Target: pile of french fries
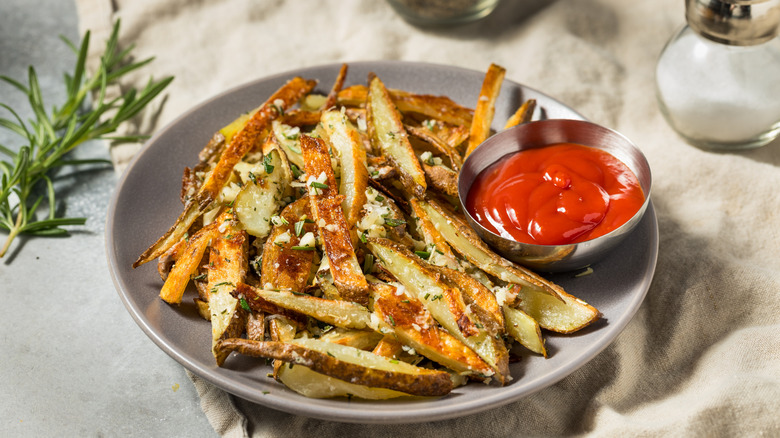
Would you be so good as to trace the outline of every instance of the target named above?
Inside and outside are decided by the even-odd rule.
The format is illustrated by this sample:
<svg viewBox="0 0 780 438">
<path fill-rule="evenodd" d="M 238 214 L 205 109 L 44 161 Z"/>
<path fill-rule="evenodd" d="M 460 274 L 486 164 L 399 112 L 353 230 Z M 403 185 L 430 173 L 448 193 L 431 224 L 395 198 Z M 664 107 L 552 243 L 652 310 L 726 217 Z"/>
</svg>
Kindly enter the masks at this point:
<svg viewBox="0 0 780 438">
<path fill-rule="evenodd" d="M 491 135 L 495 105 L 506 70 L 491 64 L 473 111 L 444 96 L 422 95 L 388 88 L 377 75 L 369 75 L 367 85 L 344 86 L 348 65 L 343 65 L 328 95 L 315 93 L 316 80 L 293 77 L 251 114 L 243 115 L 216 133 L 199 155 L 199 164 L 183 171 L 181 200 L 185 207 L 173 226 L 135 262 L 134 267 L 156 259 L 163 284 L 159 297 L 171 304 L 180 303 L 190 283 L 195 285 L 199 312 L 212 326 L 212 350 L 217 364 L 221 367 L 232 352 L 273 360 L 273 378 L 307 397 L 353 397 L 383 399 L 406 396 L 442 396 L 472 380 L 502 386 L 510 381 L 510 350 L 518 345 L 546 357 L 543 329 L 561 333 L 576 332 L 599 318 L 599 311 L 540 276 L 497 255 L 470 228 L 458 208 L 457 175 L 465 157 Z M 506 127 L 529 121 L 536 102 L 528 99 L 507 122 Z"/>
</svg>

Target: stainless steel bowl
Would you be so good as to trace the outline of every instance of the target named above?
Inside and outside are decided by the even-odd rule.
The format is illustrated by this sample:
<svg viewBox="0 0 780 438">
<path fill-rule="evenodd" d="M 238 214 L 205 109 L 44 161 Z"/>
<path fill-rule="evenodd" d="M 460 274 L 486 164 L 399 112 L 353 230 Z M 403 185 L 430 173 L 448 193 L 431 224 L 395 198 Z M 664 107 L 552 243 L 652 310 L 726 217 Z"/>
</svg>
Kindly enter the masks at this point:
<svg viewBox="0 0 780 438">
<path fill-rule="evenodd" d="M 552 119 L 532 122 L 511 128 L 492 136 L 471 153 L 465 161 L 460 172 L 458 184 L 461 205 L 468 221 L 479 236 L 505 258 L 533 269 L 548 272 L 561 272 L 585 268 L 601 259 L 621 242 L 639 223 L 649 204 L 652 178 L 648 162 L 639 148 L 623 135 L 615 131 L 593 123 L 579 120 Z M 584 242 L 562 245 L 546 245 L 522 243 L 499 236 L 478 223 L 466 209 L 465 201 L 472 184 L 480 172 L 505 156 L 523 150 L 542 147 L 558 143 L 574 143 L 594 147 L 608 152 L 628 166 L 637 177 L 646 198 L 641 208 L 630 220 L 610 233 Z"/>
</svg>

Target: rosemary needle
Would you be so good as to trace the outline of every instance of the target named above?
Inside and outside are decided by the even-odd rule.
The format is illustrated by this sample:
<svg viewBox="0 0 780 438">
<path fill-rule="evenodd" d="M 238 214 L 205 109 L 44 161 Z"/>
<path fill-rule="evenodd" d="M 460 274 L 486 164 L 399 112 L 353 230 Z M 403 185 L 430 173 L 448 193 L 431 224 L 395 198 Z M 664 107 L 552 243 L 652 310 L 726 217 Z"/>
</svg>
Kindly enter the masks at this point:
<svg viewBox="0 0 780 438">
<path fill-rule="evenodd" d="M 120 24 L 118 19 L 108 40 L 98 70 L 91 77 L 86 70 L 86 60 L 91 32 L 86 33 L 79 47 L 62 36 L 63 41 L 77 53 L 77 59 L 73 73 L 65 74 L 64 81 L 67 97 L 64 103 L 48 112 L 45 108 L 35 69 L 30 66 L 26 85 L 4 75 L 0 79 L 27 95 L 33 116 L 26 124 L 14 109 L 1 102 L 0 106 L 12 115 L 11 119 L 0 117 L 0 126 L 22 137 L 23 145 L 16 151 L 0 143 L 0 228 L 9 231 L 0 250 L 0 257 L 4 256 L 14 239 L 21 234 L 40 236 L 61 236 L 69 234 L 62 226 L 85 224 L 86 218 L 57 217 L 56 209 L 56 194 L 52 180 L 55 170 L 61 166 L 105 162 L 105 160 L 69 160 L 66 155 L 82 143 L 95 139 L 104 139 L 116 142 L 135 142 L 143 140 L 144 136 L 112 136 L 123 122 L 135 116 L 173 80 L 172 76 L 156 82 L 150 78 L 143 90 L 131 88 L 118 98 L 106 98 L 106 89 L 126 74 L 150 63 L 153 58 L 132 63 L 130 55 L 133 46 L 120 51 L 118 44 Z M 43 217 L 35 213 L 44 200 L 49 212 Z M 87 99 L 91 97 L 95 98 L 90 106 Z"/>
</svg>

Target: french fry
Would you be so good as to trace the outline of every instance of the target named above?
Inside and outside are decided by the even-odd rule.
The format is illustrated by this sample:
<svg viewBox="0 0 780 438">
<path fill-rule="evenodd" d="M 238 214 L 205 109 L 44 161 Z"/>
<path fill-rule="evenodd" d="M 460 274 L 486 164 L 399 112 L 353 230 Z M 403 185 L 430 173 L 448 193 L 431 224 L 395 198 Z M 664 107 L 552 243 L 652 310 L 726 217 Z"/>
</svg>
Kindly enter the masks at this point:
<svg viewBox="0 0 780 438">
<path fill-rule="evenodd" d="M 495 110 L 495 104 L 499 94 L 505 76 L 506 70 L 502 67 L 495 64 L 491 64 L 485 76 L 475 110 L 473 121 L 471 125 L 470 135 L 467 149 L 464 155 L 464 158 L 471 154 L 476 148 L 490 136 Z"/>
<path fill-rule="evenodd" d="M 592 306 L 581 300 L 562 291 L 560 293 L 561 300 L 556 299 L 549 295 L 532 288 L 521 288 L 518 292 L 518 307 L 539 323 L 542 328 L 559 333 L 573 333 L 591 324 L 600 318 L 600 312 Z"/>
<path fill-rule="evenodd" d="M 218 349 L 226 355 L 235 350 L 245 355 L 277 359 L 295 365 L 305 366 L 312 370 L 350 383 L 372 387 L 389 389 L 413 395 L 426 396 L 444 396 L 452 390 L 453 384 L 448 373 L 414 366 L 400 361 L 388 359 L 359 349 L 312 339 L 295 339 L 285 343 L 271 341 L 261 342 L 234 338 L 219 341 Z"/>
<path fill-rule="evenodd" d="M 493 376 L 499 383 L 504 384 L 508 367 L 508 354 L 501 341 L 490 335 L 486 329 L 476 327 L 476 335 L 464 334 L 462 317 L 465 313 L 461 308 L 454 312 L 455 304 L 453 297 L 460 292 L 452 290 L 445 282 L 440 281 L 440 275 L 430 268 L 416 256 L 409 254 L 407 250 L 394 242 L 386 239 L 377 239 L 373 238 L 368 240 L 367 246 L 372 253 L 383 262 L 385 268 L 393 274 L 425 307 L 437 322 L 443 326 L 450 334 L 476 352 L 495 372 Z"/>
<path fill-rule="evenodd" d="M 494 374 L 494 370 L 471 349 L 446 331 L 439 328 L 436 322 L 424 305 L 416 297 L 405 294 L 398 295 L 395 287 L 388 285 L 372 284 L 372 292 L 374 300 L 374 312 L 385 322 L 397 340 L 411 347 L 419 354 L 426 357 L 459 373 L 463 373 L 486 377 Z"/>
<path fill-rule="evenodd" d="M 209 296 L 209 309 L 212 328 L 212 349 L 217 363 L 220 367 L 226 358 L 216 347 L 218 340 L 240 335 L 245 327 L 246 312 L 241 307 L 238 300 L 232 296 L 232 292 L 238 284 L 244 281 L 244 275 L 247 270 L 247 235 L 245 231 L 238 228 L 237 220 L 232 214 L 224 213 L 218 217 L 216 224 L 218 234 L 214 240 L 209 259 L 208 284 Z"/>
<path fill-rule="evenodd" d="M 307 185 L 311 208 L 333 276 L 334 284 L 343 298 L 364 305 L 368 305 L 368 286 L 357 259 L 342 208 L 343 195 L 339 195 L 327 147 L 324 140 L 302 135 L 301 141 L 306 171 L 308 176 Z"/>
<path fill-rule="evenodd" d="M 427 187 L 425 175 L 415 154 L 410 144 L 399 114 L 383 82 L 376 76 L 370 76 L 369 81 L 369 91 L 367 99 L 367 107 L 369 131 L 375 150 L 379 150 L 391 161 L 398 171 L 401 182 L 408 192 L 415 196 L 423 196 Z"/>
<path fill-rule="evenodd" d="M 439 96 L 416 94 L 401 90 L 389 89 L 389 94 L 393 102 L 401 113 L 415 113 L 422 114 L 433 119 L 440 120 L 453 125 L 466 126 L 471 126 L 474 111 L 456 103 L 446 96 Z M 339 91 L 337 102 L 342 105 L 357 106 L 365 103 L 369 92 L 367 87 L 363 85 L 354 85 Z"/>
<path fill-rule="evenodd" d="M 352 302 L 340 300 L 332 300 L 286 291 L 277 291 L 253 288 L 253 292 L 248 292 L 244 286 L 240 291 L 251 297 L 247 301 L 261 299 L 280 307 L 315 318 L 320 321 L 339 327 L 353 329 L 365 329 L 370 327 L 370 312 L 364 307 Z"/>
<path fill-rule="evenodd" d="M 534 111 L 536 107 L 536 99 L 530 99 L 525 101 L 507 121 L 504 127 L 506 129 L 531 121 Z"/>
<path fill-rule="evenodd" d="M 181 253 L 166 279 L 160 292 L 160 298 L 171 304 L 179 304 L 191 277 L 197 272 L 204 254 L 212 239 L 216 236 L 217 232 L 216 223 L 203 228 L 187 240 Z"/>
<path fill-rule="evenodd" d="M 327 133 L 331 144 L 339 156 L 341 173 L 339 192 L 345 196 L 342 206 L 348 227 L 353 227 L 357 221 L 361 210 L 366 201 L 366 191 L 369 177 L 367 170 L 366 153 L 357 130 L 349 121 L 346 116 L 339 111 L 327 111 L 322 114 L 322 125 Z"/>
<path fill-rule="evenodd" d="M 521 310 L 506 306 L 502 307 L 506 323 L 506 332 L 522 345 L 533 352 L 540 354 L 546 358 L 547 353 L 541 331 L 539 325 L 536 320 Z"/>
<path fill-rule="evenodd" d="M 263 254 L 261 268 L 261 284 L 262 288 L 300 291 L 304 289 L 308 283 L 314 259 L 314 251 L 293 249 L 301 246 L 301 237 L 317 231 L 313 221 L 304 219 L 310 211 L 308 197 L 303 197 L 290 204 L 282 210 L 279 221 L 279 225 L 275 225 L 263 246 Z"/>
<path fill-rule="evenodd" d="M 268 154 L 264 156 L 263 161 L 256 164 L 248 173 L 250 180 L 245 183 L 235 199 L 234 209 L 239 220 L 249 234 L 256 237 L 264 238 L 270 233 L 271 227 L 270 220 L 279 210 L 291 182 L 289 172 L 284 171 L 280 151 L 272 148 Z"/>
</svg>

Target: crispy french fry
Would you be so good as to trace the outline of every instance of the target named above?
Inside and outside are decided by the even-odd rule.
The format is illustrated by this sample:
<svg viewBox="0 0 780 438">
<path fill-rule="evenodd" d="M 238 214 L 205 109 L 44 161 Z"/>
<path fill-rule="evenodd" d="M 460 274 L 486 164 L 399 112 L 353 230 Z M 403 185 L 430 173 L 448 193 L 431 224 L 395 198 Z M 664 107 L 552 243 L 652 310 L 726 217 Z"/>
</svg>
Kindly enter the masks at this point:
<svg viewBox="0 0 780 438">
<path fill-rule="evenodd" d="M 342 206 L 348 227 L 353 227 L 357 221 L 361 210 L 366 201 L 366 192 L 369 176 L 367 171 L 366 154 L 360 135 L 355 127 L 349 121 L 345 115 L 338 111 L 326 111 L 322 116 L 322 124 L 328 135 L 331 144 L 338 155 L 340 160 L 341 175 L 339 188 L 339 192 L 345 196 Z"/>
<path fill-rule="evenodd" d="M 301 238 L 308 233 L 316 233 L 316 228 L 312 221 L 304 219 L 310 212 L 308 197 L 303 197 L 290 204 L 282 210 L 279 221 L 280 225 L 275 225 L 263 246 L 263 254 L 261 268 L 261 284 L 262 288 L 300 291 L 304 289 L 308 283 L 314 259 L 314 252 L 309 250 L 292 249 L 300 247 Z"/>
<path fill-rule="evenodd" d="M 600 312 L 592 306 L 578 298 L 561 291 L 560 296 L 561 300 L 556 299 L 549 295 L 531 288 L 521 288 L 518 292 L 518 307 L 539 323 L 541 327 L 551 331 L 562 333 L 571 333 L 586 327 L 600 318 Z"/>
<path fill-rule="evenodd" d="M 459 105 L 446 96 L 439 96 L 415 94 L 401 90 L 389 89 L 389 93 L 393 102 L 402 113 L 418 113 L 451 124 L 469 127 L 471 125 L 474 112 L 470 109 Z M 367 87 L 362 85 L 354 85 L 340 91 L 338 95 L 338 103 L 343 105 L 356 106 L 364 104 L 369 92 Z"/>
<path fill-rule="evenodd" d="M 244 281 L 244 275 L 247 270 L 247 236 L 246 232 L 238 228 L 238 222 L 232 214 L 225 213 L 219 216 L 216 223 L 218 235 L 214 240 L 210 254 L 208 275 L 209 303 L 210 318 L 212 326 L 212 346 L 215 347 L 217 342 L 222 339 L 238 336 L 242 333 L 245 327 L 246 312 L 242 309 L 237 299 L 233 297 L 232 292 L 238 284 Z M 218 349 L 212 348 L 218 366 L 222 365 L 226 357 Z"/>
<path fill-rule="evenodd" d="M 530 350 L 547 358 L 547 353 L 541 331 L 539 325 L 536 320 L 521 310 L 512 308 L 507 305 L 502 307 L 506 323 L 506 332 L 522 345 Z"/>
<path fill-rule="evenodd" d="M 211 241 L 217 234 L 217 229 L 215 223 L 203 228 L 187 240 L 175 264 L 168 275 L 160 292 L 160 297 L 165 301 L 172 304 L 179 304 L 192 275 L 197 272 L 203 255 Z"/>
<path fill-rule="evenodd" d="M 458 192 L 457 184 L 458 178 L 458 174 L 452 170 L 443 166 L 435 165 L 430 165 L 423 163 L 423 167 L 426 177 L 426 181 L 428 181 L 431 188 L 433 188 L 449 196 L 458 197 Z"/>
<path fill-rule="evenodd" d="M 385 268 L 393 274 L 426 308 L 437 322 L 443 326 L 450 334 L 473 350 L 486 362 L 492 367 L 495 372 L 493 376 L 502 385 L 505 381 L 508 370 L 508 354 L 502 342 L 489 334 L 485 328 L 476 327 L 476 335 L 469 335 L 460 329 L 463 325 L 461 318 L 463 311 L 453 312 L 454 304 L 452 297 L 459 291 L 453 291 L 445 282 L 441 281 L 440 275 L 430 268 L 421 260 L 396 243 L 386 239 L 370 238 L 367 244 L 370 251 L 383 262 Z"/>
<path fill-rule="evenodd" d="M 419 126 L 405 125 L 407 132 L 416 137 L 425 141 L 449 159 L 451 170 L 458 171 L 462 166 L 462 160 L 456 150 L 437 136 L 432 130 Z"/>
<path fill-rule="evenodd" d="M 233 207 L 239 220 L 249 234 L 256 237 L 264 238 L 271 232 L 270 218 L 278 212 L 291 182 L 289 172 L 284 172 L 283 163 L 279 150 L 273 149 L 265 156 L 262 162 L 256 164 L 249 172 L 250 181 L 245 184 L 236 197 Z"/>
<path fill-rule="evenodd" d="M 476 107 L 470 133 L 467 149 L 463 157 L 466 157 L 490 136 L 491 128 L 495 111 L 495 104 L 499 94 L 505 76 L 506 70 L 502 67 L 492 63 L 485 76 Z"/>
<path fill-rule="evenodd" d="M 379 150 L 391 161 L 398 171 L 401 182 L 408 192 L 415 196 L 423 196 L 427 186 L 424 173 L 418 160 L 410 144 L 399 114 L 383 82 L 376 76 L 371 76 L 369 80 L 369 91 L 367 101 L 368 123 L 370 127 L 369 131 L 375 150 Z"/>
<path fill-rule="evenodd" d="M 343 298 L 364 305 L 368 305 L 368 286 L 357 259 L 342 208 L 343 195 L 339 195 L 327 147 L 324 140 L 302 135 L 301 142 L 308 179 L 307 184 L 311 208 L 323 244 L 324 252 L 328 258 L 335 285 Z"/>
<path fill-rule="evenodd" d="M 400 361 L 388 359 L 359 349 L 312 339 L 295 339 L 285 343 L 271 341 L 261 342 L 233 338 L 220 341 L 218 348 L 226 354 L 235 350 L 242 354 L 277 359 L 296 365 L 302 365 L 315 371 L 350 383 L 379 388 L 384 388 L 420 396 L 440 396 L 448 394 L 452 389 L 453 383 L 448 373 L 414 366 Z"/>
<path fill-rule="evenodd" d="M 370 313 L 365 307 L 352 302 L 340 300 L 332 300 L 286 291 L 277 291 L 253 288 L 251 294 L 243 286 L 240 291 L 252 297 L 247 301 L 257 300 L 258 297 L 277 306 L 312 317 L 320 321 L 339 327 L 353 329 L 365 329 L 370 327 Z"/>
<path fill-rule="evenodd" d="M 411 347 L 419 354 L 426 357 L 459 373 L 474 374 L 478 376 L 490 376 L 494 374 L 494 370 L 470 348 L 446 331 L 439 328 L 436 322 L 424 305 L 416 297 L 405 294 L 397 295 L 396 287 L 390 285 L 372 284 L 372 291 L 374 299 L 374 311 L 392 332 L 396 339 Z"/>
<path fill-rule="evenodd" d="M 506 129 L 531 121 L 534 111 L 536 107 L 536 99 L 530 99 L 525 101 L 507 121 L 504 127 Z"/>
</svg>

